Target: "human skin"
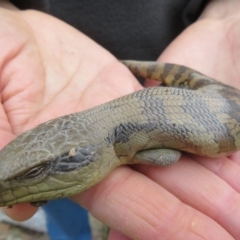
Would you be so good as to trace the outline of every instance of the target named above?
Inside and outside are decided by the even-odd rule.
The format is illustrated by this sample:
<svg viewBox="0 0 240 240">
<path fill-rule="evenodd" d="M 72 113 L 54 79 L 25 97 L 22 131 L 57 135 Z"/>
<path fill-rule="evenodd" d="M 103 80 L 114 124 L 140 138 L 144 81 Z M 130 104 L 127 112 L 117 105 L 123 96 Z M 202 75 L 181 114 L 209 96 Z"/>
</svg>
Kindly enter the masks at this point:
<svg viewBox="0 0 240 240">
<path fill-rule="evenodd" d="M 2 147 L 21 133 L 41 123 L 53 118 L 74 112 L 81 111 L 143 88 L 125 67 L 118 62 L 111 54 L 75 29 L 56 19 L 40 12 L 32 11 L 19 11 L 4 1 L 0 1 L 0 64 L 1 68 L 0 83 L 1 100 L 0 111 L 0 147 Z M 112 228 L 109 239 L 119 240 L 130 239 L 225 239 L 240 239 L 240 185 L 240 152 L 231 156 L 218 159 L 208 159 L 191 155 L 183 155 L 179 162 L 167 168 L 159 167 L 138 165 L 133 167 L 123 166 L 116 169 L 100 183 L 88 190 L 71 198 L 72 200 L 88 209 L 93 215 Z M 239 78 L 240 74 L 240 46 L 239 42 L 240 32 L 240 18 L 238 14 L 240 7 L 239 1 L 215 1 L 209 3 L 199 20 L 187 29 L 173 41 L 160 57 L 160 61 L 182 64 L 193 68 L 230 85 L 240 88 Z M 28 204 L 19 204 L 10 209 L 5 209 L 6 214 L 16 220 L 27 220 L 38 210 Z M 154 85 L 153 81 L 147 81 L 146 86 Z"/>
</svg>

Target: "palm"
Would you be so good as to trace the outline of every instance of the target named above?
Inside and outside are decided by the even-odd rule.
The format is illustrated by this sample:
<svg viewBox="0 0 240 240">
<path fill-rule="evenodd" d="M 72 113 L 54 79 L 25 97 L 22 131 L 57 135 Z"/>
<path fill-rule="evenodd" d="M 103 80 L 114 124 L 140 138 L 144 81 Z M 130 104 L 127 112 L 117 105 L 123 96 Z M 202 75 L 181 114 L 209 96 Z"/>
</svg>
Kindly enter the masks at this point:
<svg viewBox="0 0 240 240">
<path fill-rule="evenodd" d="M 17 14 L 13 18 L 6 11 L 1 16 L 4 20 L 1 27 L 1 40 L 6 44 L 1 44 L 1 48 L 3 62 L 1 64 L 3 68 L 1 77 L 2 93 L 2 110 L 1 125 L 3 126 L 1 134 L 7 135 L 10 133 L 17 135 L 41 123 L 53 118 L 66 114 L 86 109 L 134 91 L 141 88 L 137 81 L 131 80 L 131 76 L 109 53 L 80 33 L 74 29 L 53 18 L 46 15 L 35 12 L 28 12 L 21 15 Z M 5 20 L 11 17 L 11 22 Z"/>
</svg>

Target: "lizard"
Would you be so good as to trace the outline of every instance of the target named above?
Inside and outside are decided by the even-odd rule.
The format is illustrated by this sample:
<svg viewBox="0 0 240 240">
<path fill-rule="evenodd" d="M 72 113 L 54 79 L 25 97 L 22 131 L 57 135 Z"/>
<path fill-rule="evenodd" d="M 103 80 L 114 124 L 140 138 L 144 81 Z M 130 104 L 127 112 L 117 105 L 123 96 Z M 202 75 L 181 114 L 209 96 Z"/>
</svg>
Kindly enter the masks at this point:
<svg viewBox="0 0 240 240">
<path fill-rule="evenodd" d="M 102 180 L 115 168 L 123 164 L 133 164 L 137 163 L 167 166 L 179 160 L 182 152 L 192 153 L 201 156 L 215 158 L 228 155 L 240 149 L 240 91 L 230 86 L 224 84 L 187 67 L 170 63 L 134 61 L 122 61 L 136 76 L 153 79 L 162 82 L 162 86 L 146 88 L 82 112 L 75 113 L 57 118 L 44 123 L 18 136 L 0 151 L 0 206 L 11 206 L 19 203 L 28 202 L 35 206 L 39 206 L 50 200 L 73 195 L 90 188 Z"/>
</svg>

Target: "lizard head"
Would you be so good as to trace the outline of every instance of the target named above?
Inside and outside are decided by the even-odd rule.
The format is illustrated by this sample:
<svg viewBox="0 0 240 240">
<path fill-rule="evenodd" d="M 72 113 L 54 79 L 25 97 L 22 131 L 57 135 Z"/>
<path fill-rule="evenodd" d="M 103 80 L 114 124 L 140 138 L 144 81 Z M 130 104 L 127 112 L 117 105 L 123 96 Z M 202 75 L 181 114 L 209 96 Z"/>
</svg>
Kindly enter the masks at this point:
<svg viewBox="0 0 240 240">
<path fill-rule="evenodd" d="M 78 126 L 72 124 L 67 115 L 66 118 L 62 117 L 48 122 L 41 125 L 20 135 L 16 138 L 0 151 L 0 206 L 11 206 L 23 202 L 42 202 L 72 195 L 85 190 L 89 188 L 101 180 L 104 176 L 101 175 L 100 163 L 102 158 L 102 143 L 97 143 L 97 138 L 93 138 L 90 127 L 87 132 L 85 127 L 78 122 Z"/>
</svg>

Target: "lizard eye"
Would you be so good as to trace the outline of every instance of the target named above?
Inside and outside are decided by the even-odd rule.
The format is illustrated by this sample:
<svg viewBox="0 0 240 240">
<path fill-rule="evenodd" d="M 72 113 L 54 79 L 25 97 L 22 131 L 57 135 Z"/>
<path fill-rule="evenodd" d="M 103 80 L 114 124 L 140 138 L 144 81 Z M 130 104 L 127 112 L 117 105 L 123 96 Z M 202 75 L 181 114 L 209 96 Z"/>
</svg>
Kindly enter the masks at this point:
<svg viewBox="0 0 240 240">
<path fill-rule="evenodd" d="M 19 175 L 14 179 L 18 180 L 22 180 L 35 178 L 39 176 L 47 169 L 48 165 L 49 164 L 43 164 L 45 165 L 40 165 L 35 167 L 31 169 L 26 172 Z"/>
</svg>

